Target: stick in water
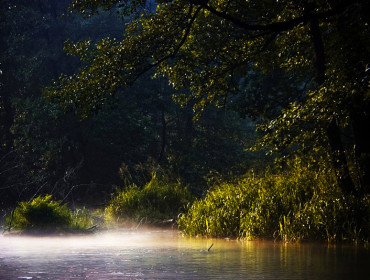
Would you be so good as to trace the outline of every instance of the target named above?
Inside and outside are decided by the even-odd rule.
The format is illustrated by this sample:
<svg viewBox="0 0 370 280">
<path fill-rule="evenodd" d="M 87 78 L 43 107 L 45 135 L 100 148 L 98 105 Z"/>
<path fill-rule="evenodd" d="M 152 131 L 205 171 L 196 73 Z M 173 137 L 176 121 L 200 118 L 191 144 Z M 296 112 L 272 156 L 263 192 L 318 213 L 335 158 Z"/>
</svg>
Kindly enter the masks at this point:
<svg viewBox="0 0 370 280">
<path fill-rule="evenodd" d="M 209 248 L 208 249 L 208 253 L 213 246 L 213 242 Z"/>
</svg>

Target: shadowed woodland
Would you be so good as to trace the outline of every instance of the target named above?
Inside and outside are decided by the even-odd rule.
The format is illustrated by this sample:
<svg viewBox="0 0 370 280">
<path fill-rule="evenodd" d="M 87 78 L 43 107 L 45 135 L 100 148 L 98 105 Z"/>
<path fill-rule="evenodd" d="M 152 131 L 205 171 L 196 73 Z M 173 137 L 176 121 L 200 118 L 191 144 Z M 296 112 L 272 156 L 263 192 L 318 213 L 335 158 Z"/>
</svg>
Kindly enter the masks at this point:
<svg viewBox="0 0 370 280">
<path fill-rule="evenodd" d="M 368 241 L 370 233 L 370 140 L 368 131 L 370 123 L 370 60 L 370 4 L 364 0 L 238 1 L 203 1 L 181 0 L 163 1 L 73 0 L 51 1 L 1 0 L 0 13 L 0 142 L 0 198 L 3 227 L 24 229 L 52 227 L 92 228 L 97 220 L 158 223 L 170 220 L 188 235 L 251 238 L 265 237 L 286 240 Z M 52 221 L 38 223 L 48 210 L 54 214 Z M 62 227 L 55 221 L 61 217 L 65 223 Z"/>
</svg>

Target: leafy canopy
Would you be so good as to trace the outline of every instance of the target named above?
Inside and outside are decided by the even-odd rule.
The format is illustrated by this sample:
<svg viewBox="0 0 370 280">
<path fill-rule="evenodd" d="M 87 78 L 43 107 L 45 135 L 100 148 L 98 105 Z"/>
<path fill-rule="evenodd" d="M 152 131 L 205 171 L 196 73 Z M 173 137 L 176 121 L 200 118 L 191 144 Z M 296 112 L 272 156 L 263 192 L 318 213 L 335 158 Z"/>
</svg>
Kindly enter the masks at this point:
<svg viewBox="0 0 370 280">
<path fill-rule="evenodd" d="M 263 74 L 284 70 L 287 78 L 294 82 L 302 92 L 307 94 L 301 103 L 292 103 L 279 117 L 263 128 L 268 132 L 257 147 L 269 147 L 274 151 L 296 143 L 305 143 L 307 139 L 321 141 L 326 138 L 323 133 L 333 119 L 338 119 L 344 127 L 347 123 L 353 110 L 365 111 L 364 105 L 369 103 L 368 56 L 358 56 L 369 53 L 369 21 L 367 1 L 331 1 L 317 0 L 283 1 L 269 0 L 261 1 L 221 0 L 197 1 L 187 0 L 159 1 L 155 12 L 139 10 L 152 1 L 108 1 L 74 0 L 69 10 L 91 15 L 102 9 L 117 7 L 130 12 L 144 11 L 140 17 L 130 20 L 122 39 L 108 38 L 97 41 L 67 42 L 65 49 L 70 55 L 78 55 L 85 64 L 76 74 L 69 76 L 63 75 L 46 91 L 47 95 L 67 107 L 71 105 L 84 116 L 99 108 L 120 88 L 129 86 L 142 74 L 154 68 L 157 76 L 167 76 L 171 85 L 176 89 L 174 98 L 183 104 L 191 101 L 197 119 L 206 105 L 213 103 L 222 106 L 232 93 L 241 93 L 244 89 L 241 80 L 252 78 L 257 71 Z M 289 80 L 281 80 L 280 83 L 289 83 Z"/>
</svg>

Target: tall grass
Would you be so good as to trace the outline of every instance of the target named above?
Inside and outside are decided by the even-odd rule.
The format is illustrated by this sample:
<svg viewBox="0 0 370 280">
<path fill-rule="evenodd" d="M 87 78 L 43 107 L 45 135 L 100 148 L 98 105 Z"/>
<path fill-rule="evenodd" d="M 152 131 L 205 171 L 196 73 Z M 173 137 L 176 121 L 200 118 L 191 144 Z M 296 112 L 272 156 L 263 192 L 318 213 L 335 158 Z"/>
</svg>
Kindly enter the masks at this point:
<svg viewBox="0 0 370 280">
<path fill-rule="evenodd" d="M 18 206 L 12 212 L 7 214 L 3 226 L 4 229 L 9 231 L 11 230 L 20 232 L 35 233 L 51 233 L 84 231 L 93 225 L 94 222 L 89 213 L 86 209 L 80 209 L 73 212 L 65 205 L 62 205 L 60 201 L 53 200 L 51 195 L 46 195 L 37 197 L 28 202 L 26 201 L 20 202 Z"/>
<path fill-rule="evenodd" d="M 168 219 L 175 219 L 188 203 L 192 201 L 192 196 L 186 186 L 183 186 L 181 182 L 172 182 L 165 176 L 158 177 L 154 175 L 150 182 L 141 188 L 134 184 L 122 189 L 118 189 L 112 198 L 105 210 L 107 219 L 112 221 L 126 221 L 137 222 L 144 218 L 149 222 L 156 222 Z"/>
<path fill-rule="evenodd" d="M 330 241 L 349 240 L 369 240 L 370 204 L 370 197 L 366 196 L 359 200 L 351 196 L 344 196 L 339 189 L 334 172 L 327 164 L 310 160 L 302 161 L 299 157 L 294 160 L 290 161 L 285 169 L 274 172 L 270 170 L 259 176 L 250 171 L 239 183 L 232 184 L 224 183 L 210 190 L 204 199 L 197 200 L 191 207 L 187 213 L 181 216 L 178 222 L 179 228 L 189 235 L 200 235 L 220 237 L 259 238 L 273 238 L 288 241 L 313 240 L 326 240 Z"/>
</svg>

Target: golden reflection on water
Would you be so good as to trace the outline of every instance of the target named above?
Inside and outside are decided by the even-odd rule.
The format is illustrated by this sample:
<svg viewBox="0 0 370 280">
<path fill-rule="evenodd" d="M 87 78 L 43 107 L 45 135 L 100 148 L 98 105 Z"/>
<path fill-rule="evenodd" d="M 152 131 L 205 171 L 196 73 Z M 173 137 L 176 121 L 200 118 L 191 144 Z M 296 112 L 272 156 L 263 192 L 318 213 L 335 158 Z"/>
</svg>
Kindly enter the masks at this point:
<svg viewBox="0 0 370 280">
<path fill-rule="evenodd" d="M 367 274 L 370 257 L 369 250 L 348 246 L 328 246 L 321 244 L 293 244 L 275 243 L 271 241 L 242 241 L 223 239 L 213 239 L 184 237 L 176 231 L 166 230 L 150 231 L 120 231 L 106 232 L 89 236 L 51 237 L 8 237 L 0 236 L 0 279 L 21 279 L 20 277 L 32 277 L 23 279 L 362 279 Z"/>
</svg>

